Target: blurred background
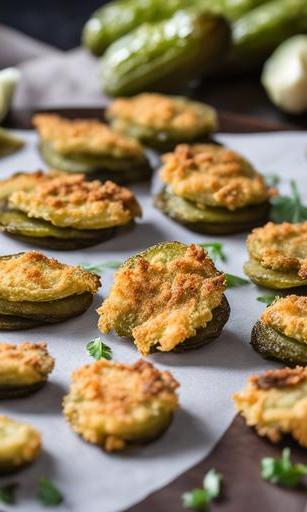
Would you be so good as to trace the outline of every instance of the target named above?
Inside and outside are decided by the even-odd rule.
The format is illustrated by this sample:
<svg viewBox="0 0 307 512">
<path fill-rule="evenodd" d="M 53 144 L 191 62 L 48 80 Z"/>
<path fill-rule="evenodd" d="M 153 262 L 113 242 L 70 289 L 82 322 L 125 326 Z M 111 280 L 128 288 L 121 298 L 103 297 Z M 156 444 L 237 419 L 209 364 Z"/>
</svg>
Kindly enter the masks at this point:
<svg viewBox="0 0 307 512">
<path fill-rule="evenodd" d="M 173 83 L 168 92 L 184 94 L 206 102 L 221 110 L 264 120 L 270 123 L 282 122 L 293 127 L 307 127 L 307 0 L 114 0 L 110 2 L 99 0 L 33 0 L 21 1 L 1 0 L 0 37 L 0 70 L 15 65 L 22 75 L 12 105 L 16 108 L 102 106 L 109 97 L 137 93 L 147 90 L 164 90 L 165 83 Z M 160 25 L 158 40 L 167 22 L 176 36 L 167 41 L 161 41 L 149 51 L 148 44 L 141 41 L 137 32 L 147 21 L 151 25 Z M 186 9 L 186 19 L 182 21 L 177 17 L 180 9 Z M 192 15 L 188 12 L 191 5 L 203 14 Z M 188 25 L 192 27 L 192 34 L 181 38 Z M 204 19 L 204 10 L 209 20 Z M 149 32 L 157 29 L 148 27 Z M 185 81 L 180 79 L 186 74 Z"/>
</svg>

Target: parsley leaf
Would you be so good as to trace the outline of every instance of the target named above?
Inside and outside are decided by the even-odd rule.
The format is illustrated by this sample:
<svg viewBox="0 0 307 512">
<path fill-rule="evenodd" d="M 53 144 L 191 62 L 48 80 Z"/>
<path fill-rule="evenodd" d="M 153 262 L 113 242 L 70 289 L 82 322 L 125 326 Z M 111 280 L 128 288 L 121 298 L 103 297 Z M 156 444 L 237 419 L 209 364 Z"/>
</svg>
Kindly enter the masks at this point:
<svg viewBox="0 0 307 512">
<path fill-rule="evenodd" d="M 203 248 L 207 249 L 209 257 L 214 261 L 219 260 L 224 261 L 228 260 L 223 250 L 223 244 L 219 242 L 202 242 L 197 244 Z"/>
<path fill-rule="evenodd" d="M 62 503 L 64 499 L 62 494 L 48 478 L 42 478 L 39 482 L 38 492 L 37 496 L 43 505 L 48 506 L 56 506 Z"/>
<path fill-rule="evenodd" d="M 95 338 L 89 342 L 86 347 L 87 351 L 89 355 L 97 360 L 104 358 L 104 359 L 111 360 L 112 358 L 112 351 L 110 347 L 103 343 L 103 341 L 99 338 Z"/>
<path fill-rule="evenodd" d="M 232 288 L 242 286 L 249 284 L 251 282 L 241 277 L 227 273 L 226 274 L 226 287 L 228 288 Z"/>
<path fill-rule="evenodd" d="M 307 465 L 301 464 L 292 464 L 290 458 L 290 453 L 291 453 L 289 448 L 285 448 L 282 453 L 282 457 L 280 459 L 270 458 L 266 458 L 262 459 L 261 464 L 261 475 L 264 480 L 267 480 L 274 484 L 277 484 L 286 487 L 297 487 L 301 482 L 303 476 L 307 474 Z"/>
<path fill-rule="evenodd" d="M 276 299 L 280 296 L 277 295 L 269 294 L 261 296 L 259 296 L 257 297 L 257 301 L 264 303 L 268 305 L 271 305 L 274 301 Z"/>
<path fill-rule="evenodd" d="M 272 173 L 273 174 L 267 174 L 264 176 L 266 184 L 269 187 L 274 187 L 280 183 L 280 176 Z"/>
<path fill-rule="evenodd" d="M 297 223 L 307 220 L 307 207 L 302 203 L 301 199 L 296 182 L 293 179 L 290 183 L 292 195 L 290 196 L 276 196 L 271 199 L 272 206 L 271 213 L 271 219 L 273 222 L 280 223 L 284 222 Z"/>
<path fill-rule="evenodd" d="M 212 468 L 205 476 L 203 482 L 203 488 L 198 488 L 188 492 L 184 493 L 182 497 L 184 507 L 199 510 L 205 510 L 212 500 L 218 497 L 221 491 L 222 475 L 218 473 Z"/>
<path fill-rule="evenodd" d="M 5 504 L 15 504 L 16 500 L 15 493 L 20 484 L 17 483 L 10 483 L 1 487 L 0 488 L 0 502 L 4 503 Z"/>
<path fill-rule="evenodd" d="M 105 269 L 116 269 L 120 267 L 121 266 L 121 262 L 115 261 L 106 261 L 98 264 L 93 265 L 86 263 L 81 263 L 80 266 L 84 269 L 90 272 L 92 272 L 101 275 Z"/>
</svg>

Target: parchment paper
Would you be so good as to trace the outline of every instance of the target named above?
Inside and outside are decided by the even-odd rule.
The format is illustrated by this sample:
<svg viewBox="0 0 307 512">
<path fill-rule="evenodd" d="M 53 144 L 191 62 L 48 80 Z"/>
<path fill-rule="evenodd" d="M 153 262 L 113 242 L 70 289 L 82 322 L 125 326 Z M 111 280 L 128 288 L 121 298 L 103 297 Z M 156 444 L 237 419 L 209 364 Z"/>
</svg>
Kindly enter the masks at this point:
<svg viewBox="0 0 307 512">
<path fill-rule="evenodd" d="M 120 455 L 107 455 L 98 448 L 85 443 L 73 433 L 63 419 L 61 412 L 62 397 L 67 391 L 72 370 L 91 361 L 85 350 L 86 344 L 91 338 L 98 336 L 96 308 L 108 290 L 112 277 L 112 271 L 106 271 L 103 277 L 103 286 L 90 310 L 78 318 L 56 325 L 21 332 L 0 334 L 1 341 L 19 342 L 25 340 L 33 341 L 46 340 L 56 361 L 56 366 L 47 386 L 35 395 L 19 400 L 1 401 L 0 412 L 31 423 L 42 432 L 44 452 L 37 462 L 16 476 L 1 479 L 0 483 L 16 481 L 21 484 L 16 510 L 31 512 L 45 510 L 35 498 L 38 480 L 42 475 L 52 479 L 65 495 L 65 503 L 56 510 L 79 512 L 116 512 L 134 504 L 153 491 L 165 485 L 205 456 L 220 438 L 229 425 L 235 414 L 230 394 L 242 387 L 248 375 L 267 367 L 273 367 L 275 363 L 265 363 L 249 346 L 251 328 L 264 306 L 255 299 L 265 291 L 252 285 L 230 290 L 227 294 L 231 307 L 231 317 L 220 338 L 202 349 L 181 354 L 157 354 L 149 358 L 161 368 L 170 370 L 181 383 L 180 394 L 181 407 L 171 427 L 162 438 L 151 444 Z M 122 234 L 106 243 L 91 248 L 73 252 L 44 251 L 64 262 L 77 264 L 83 262 L 97 263 L 108 260 L 123 260 L 130 255 L 162 240 L 179 240 L 187 243 L 219 240 L 224 242 L 228 261 L 217 265 L 229 272 L 243 276 L 242 265 L 246 258 L 244 242 L 245 236 L 235 236 L 220 238 L 194 234 L 165 217 L 151 206 L 150 185 L 133 186 L 143 208 L 144 216 L 134 230 Z M 306 157 L 307 133 L 293 133 L 245 135 L 221 135 L 219 139 L 250 158 L 263 173 L 279 173 L 282 178 L 280 189 L 288 193 L 290 178 L 299 180 L 301 194 L 307 199 L 307 161 Z M 0 160 L 0 177 L 4 178 L 17 171 L 45 168 L 37 153 L 35 134 L 28 132 L 17 132 L 29 142 L 22 152 Z M 115 360 L 131 363 L 140 357 L 133 345 L 109 334 L 105 340 L 112 347 Z M 0 235 L 0 252 L 5 255 L 31 248 Z M 1 504 L 1 511 L 13 510 Z M 152 188 L 159 187 L 156 180 Z"/>
</svg>

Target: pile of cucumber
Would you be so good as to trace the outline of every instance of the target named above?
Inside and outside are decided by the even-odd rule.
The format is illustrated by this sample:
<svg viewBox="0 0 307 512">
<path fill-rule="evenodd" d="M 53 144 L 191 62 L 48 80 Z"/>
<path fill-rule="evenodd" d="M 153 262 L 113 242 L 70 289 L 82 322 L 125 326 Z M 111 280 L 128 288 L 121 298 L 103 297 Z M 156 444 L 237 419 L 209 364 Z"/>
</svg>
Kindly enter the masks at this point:
<svg viewBox="0 0 307 512">
<path fill-rule="evenodd" d="M 94 54 L 101 57 L 101 76 L 103 89 L 106 93 L 114 96 L 135 94 L 144 90 L 165 88 L 189 81 L 193 78 L 207 75 L 222 69 L 242 70 L 260 66 L 281 42 L 294 35 L 300 33 L 307 33 L 307 0 L 132 0 L 113 0 L 95 12 L 85 25 L 82 36 L 83 44 Z"/>
</svg>

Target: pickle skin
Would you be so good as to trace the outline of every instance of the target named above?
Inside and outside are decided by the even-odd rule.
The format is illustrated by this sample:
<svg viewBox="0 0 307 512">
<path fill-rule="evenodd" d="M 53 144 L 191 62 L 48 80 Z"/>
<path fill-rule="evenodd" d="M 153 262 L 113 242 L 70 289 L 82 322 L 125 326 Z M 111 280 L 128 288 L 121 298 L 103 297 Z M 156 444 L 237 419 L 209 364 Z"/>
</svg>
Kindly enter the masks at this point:
<svg viewBox="0 0 307 512">
<path fill-rule="evenodd" d="M 257 226 L 262 226 L 268 220 L 271 207 L 269 201 L 260 205 L 256 205 L 243 209 L 232 212 L 222 208 L 207 207 L 207 213 L 211 216 L 211 220 L 197 220 L 189 217 L 190 215 L 189 209 L 193 208 L 201 212 L 193 203 L 168 192 L 164 188 L 154 197 L 154 205 L 166 215 L 178 223 L 183 225 L 193 231 L 204 234 L 227 235 L 246 232 Z M 243 216 L 246 211 L 246 216 L 240 219 L 236 214 L 236 212 Z M 206 212 L 205 208 L 200 214 L 205 218 Z M 215 213 L 217 221 L 213 221 Z"/>
<path fill-rule="evenodd" d="M 33 384 L 25 386 L 0 386 L 0 400 L 5 400 L 9 399 L 22 398 L 30 395 L 38 391 L 46 384 L 47 380 L 43 380 L 43 381 Z"/>
<path fill-rule="evenodd" d="M 307 280 L 302 280 L 298 277 L 297 273 L 288 273 L 280 272 L 265 268 L 257 261 L 251 258 L 244 264 L 244 270 L 245 274 L 249 277 L 251 281 L 260 286 L 271 289 L 280 290 L 293 289 L 304 286 L 307 286 Z"/>
<path fill-rule="evenodd" d="M 119 39 L 108 48 L 101 60 L 102 88 L 105 93 L 114 96 L 125 96 L 156 88 L 164 90 L 187 82 L 197 76 L 214 70 L 226 54 L 230 43 L 230 29 L 224 18 L 190 9 L 179 11 L 171 18 L 163 22 L 142 25 L 133 31 Z"/>
<path fill-rule="evenodd" d="M 307 345 L 292 338 L 286 336 L 265 325 L 260 321 L 258 321 L 253 328 L 251 336 L 251 344 L 254 350 L 258 352 L 263 357 L 266 359 L 277 360 L 289 366 L 301 365 L 306 366 L 307 364 Z"/>
<path fill-rule="evenodd" d="M 0 315 L 0 331 L 12 331 L 23 330 L 32 328 L 44 325 L 44 322 L 36 320 L 14 316 Z"/>
</svg>

